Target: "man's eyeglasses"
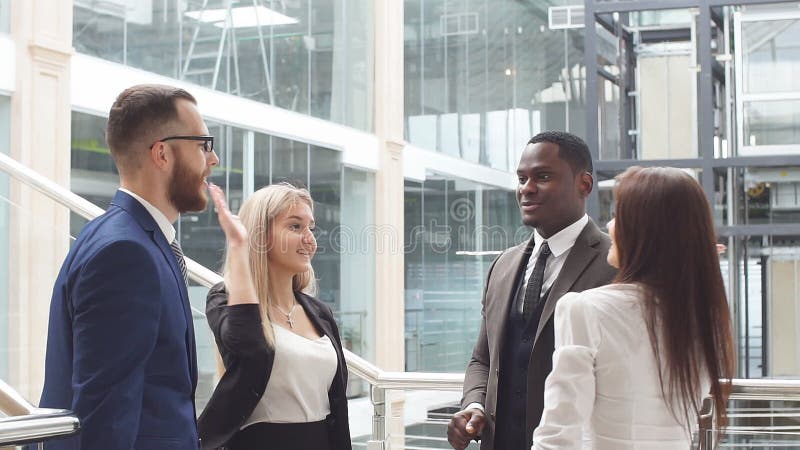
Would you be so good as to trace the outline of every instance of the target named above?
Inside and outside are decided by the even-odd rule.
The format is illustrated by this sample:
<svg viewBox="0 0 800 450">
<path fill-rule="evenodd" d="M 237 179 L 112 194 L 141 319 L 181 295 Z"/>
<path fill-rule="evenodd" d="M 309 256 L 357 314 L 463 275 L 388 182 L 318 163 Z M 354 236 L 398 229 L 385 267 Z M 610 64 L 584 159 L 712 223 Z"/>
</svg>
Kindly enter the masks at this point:
<svg viewBox="0 0 800 450">
<path fill-rule="evenodd" d="M 211 153 L 214 149 L 214 136 L 206 135 L 200 136 L 171 136 L 157 140 L 154 144 L 160 142 L 164 142 L 172 140 L 184 140 L 203 141 L 203 148 L 204 152 Z"/>
</svg>

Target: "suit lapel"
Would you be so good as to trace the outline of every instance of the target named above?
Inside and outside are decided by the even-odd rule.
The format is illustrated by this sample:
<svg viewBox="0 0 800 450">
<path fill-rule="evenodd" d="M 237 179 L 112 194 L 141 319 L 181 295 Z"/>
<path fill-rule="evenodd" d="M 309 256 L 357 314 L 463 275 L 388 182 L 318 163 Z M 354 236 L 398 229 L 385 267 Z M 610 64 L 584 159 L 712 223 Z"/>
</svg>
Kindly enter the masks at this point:
<svg viewBox="0 0 800 450">
<path fill-rule="evenodd" d="M 524 267 L 529 256 L 526 251 L 528 244 L 533 240 L 531 236 L 531 241 L 525 242 L 509 249 L 506 254 L 502 266 L 495 267 L 491 283 L 494 291 L 489 293 L 493 304 L 487 306 L 493 313 L 493 317 L 488 318 L 487 323 L 493 323 L 497 325 L 496 336 L 491 354 L 500 357 L 499 347 L 505 336 L 505 331 L 511 306 L 514 304 L 514 299 L 519 283 L 519 279 L 524 273 Z"/>
<path fill-rule="evenodd" d="M 544 327 L 554 312 L 557 301 L 570 290 L 592 260 L 598 256 L 599 251 L 595 246 L 600 242 L 599 237 L 600 231 L 590 219 L 574 243 L 558 276 L 553 284 L 547 297 L 537 329 L 534 341 L 535 345 Z"/>
</svg>

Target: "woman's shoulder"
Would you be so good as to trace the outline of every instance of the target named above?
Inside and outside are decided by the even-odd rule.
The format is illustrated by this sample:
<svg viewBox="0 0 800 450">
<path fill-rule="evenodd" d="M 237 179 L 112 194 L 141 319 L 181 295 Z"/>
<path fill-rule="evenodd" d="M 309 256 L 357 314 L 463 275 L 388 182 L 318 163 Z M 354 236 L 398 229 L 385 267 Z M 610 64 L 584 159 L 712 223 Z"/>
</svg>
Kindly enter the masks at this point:
<svg viewBox="0 0 800 450">
<path fill-rule="evenodd" d="M 616 308 L 620 306 L 620 302 L 625 303 L 638 300 L 641 296 L 641 288 L 635 284 L 617 283 L 607 285 L 579 292 L 571 292 L 564 295 L 558 302 L 556 308 L 559 309 L 584 309 L 598 311 L 602 311 L 612 307 Z"/>
</svg>

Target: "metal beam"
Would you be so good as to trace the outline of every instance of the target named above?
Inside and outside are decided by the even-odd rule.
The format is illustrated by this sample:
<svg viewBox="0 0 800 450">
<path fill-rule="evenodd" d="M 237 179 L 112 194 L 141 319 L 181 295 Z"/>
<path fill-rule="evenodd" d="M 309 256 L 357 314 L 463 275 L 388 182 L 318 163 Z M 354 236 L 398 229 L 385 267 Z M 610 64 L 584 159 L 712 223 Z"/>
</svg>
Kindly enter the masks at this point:
<svg viewBox="0 0 800 450">
<path fill-rule="evenodd" d="M 767 4 L 786 3 L 796 3 L 796 0 L 704 0 L 704 3 L 708 3 L 709 6 L 726 6 L 749 5 Z"/>
<path fill-rule="evenodd" d="M 800 167 L 800 155 L 777 155 L 775 156 L 763 156 L 743 157 L 721 158 L 713 159 L 711 162 L 712 169 L 723 169 L 741 167 Z M 594 166 L 597 171 L 621 171 L 631 166 L 656 167 L 660 166 L 682 168 L 692 168 L 697 169 L 703 167 L 703 158 L 684 158 L 682 159 L 655 159 L 647 160 L 627 159 L 595 161 Z"/>
<path fill-rule="evenodd" d="M 745 225 L 723 226 L 717 226 L 717 235 L 726 237 L 731 236 L 735 237 L 740 236 L 759 236 L 763 235 L 776 236 L 795 236 L 800 235 L 800 224 L 759 224 Z"/>
<path fill-rule="evenodd" d="M 713 160 L 713 166 L 718 168 L 739 167 L 789 167 L 793 166 L 800 167 L 800 155 L 796 154 L 789 155 L 752 156 L 743 156 L 720 159 Z"/>
<path fill-rule="evenodd" d="M 616 25 L 614 20 L 612 14 L 595 14 L 596 23 L 600 24 L 606 30 L 613 34 L 616 33 Z M 587 14 L 583 17 L 589 17 Z"/>
<path fill-rule="evenodd" d="M 586 89 L 585 93 L 586 111 L 586 132 L 584 137 L 590 151 L 593 161 L 599 162 L 599 137 L 598 114 L 598 91 L 597 32 L 595 24 L 596 16 L 594 8 L 596 0 L 584 0 L 585 7 L 584 48 L 584 62 L 586 69 Z M 587 212 L 591 217 L 598 218 L 600 209 L 599 204 L 599 189 L 595 187 L 590 194 L 587 203 Z"/>
<path fill-rule="evenodd" d="M 626 12 L 656 10 L 677 9 L 682 9 L 700 7 L 712 7 L 736 5 L 766 4 L 783 3 L 793 3 L 793 0 L 652 0 L 618 1 L 586 0 L 585 5 L 587 12 L 590 7 L 593 12 L 598 14 L 603 13 Z M 590 17 L 587 13 L 586 18 Z"/>
<path fill-rule="evenodd" d="M 691 29 L 687 27 L 683 27 L 681 28 L 664 29 L 642 30 L 639 31 L 641 43 L 676 42 L 691 41 Z"/>
<path fill-rule="evenodd" d="M 619 77 L 609 72 L 605 69 L 599 66 L 596 73 L 605 79 L 615 84 L 619 85 Z"/>
<path fill-rule="evenodd" d="M 721 11 L 722 7 L 716 6 L 718 7 L 712 7 L 711 12 L 711 18 L 713 22 L 719 30 L 724 30 L 724 21 L 723 12 Z"/>
<path fill-rule="evenodd" d="M 698 153 L 701 158 L 703 171 L 706 175 L 701 178 L 703 188 L 711 204 L 713 201 L 715 192 L 713 176 L 714 144 L 714 135 L 715 131 L 714 120 L 713 87 L 713 60 L 711 45 L 711 26 L 710 9 L 708 5 L 700 7 L 697 25 L 697 53 L 699 70 L 697 74 L 697 99 Z"/>
<path fill-rule="evenodd" d="M 596 13 L 631 12 L 636 11 L 654 10 L 675 9 L 684 9 L 693 7 L 697 7 L 700 1 L 696 0 L 649 0 L 627 1 L 609 1 L 587 0 L 587 3 L 591 3 L 592 10 Z M 587 11 L 589 5 L 587 4 Z M 586 17 L 589 17 L 587 13 Z"/>
<path fill-rule="evenodd" d="M 653 167 L 662 167 L 691 168 L 696 169 L 701 167 L 701 159 L 660 159 L 646 160 L 624 159 L 622 160 L 604 160 L 594 162 L 594 167 L 596 171 L 603 171 L 620 172 L 632 166 Z"/>
<path fill-rule="evenodd" d="M 635 129 L 634 115 L 635 99 L 628 94 L 636 90 L 635 81 L 635 59 L 633 39 L 630 33 L 625 33 L 623 27 L 630 25 L 630 13 L 620 13 L 617 26 L 620 31 L 618 41 L 618 66 L 620 74 L 618 87 L 620 96 L 619 105 L 619 127 L 620 157 L 625 158 L 635 158 L 634 147 L 634 136 L 630 135 L 629 131 Z"/>
</svg>

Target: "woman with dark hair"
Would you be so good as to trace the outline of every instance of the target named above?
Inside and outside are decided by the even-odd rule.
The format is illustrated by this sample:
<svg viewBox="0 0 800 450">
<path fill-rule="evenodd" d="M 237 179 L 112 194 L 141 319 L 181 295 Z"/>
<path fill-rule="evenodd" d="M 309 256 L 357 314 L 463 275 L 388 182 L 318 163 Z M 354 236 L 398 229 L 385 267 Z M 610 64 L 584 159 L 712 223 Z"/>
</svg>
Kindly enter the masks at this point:
<svg viewBox="0 0 800 450">
<path fill-rule="evenodd" d="M 660 450 L 685 450 L 691 447 L 691 437 L 703 397 L 711 393 L 717 413 L 725 423 L 727 395 L 725 387 L 719 380 L 732 378 L 734 362 L 730 316 L 719 266 L 714 226 L 708 202 L 700 185 L 688 174 L 678 169 L 631 167 L 620 176 L 615 191 L 615 218 L 608 226 L 612 242 L 607 261 L 620 270 L 613 284 L 579 293 L 570 293 L 559 299 L 555 314 L 555 349 L 552 371 L 546 382 L 544 415 L 533 437 L 533 449 Z"/>
</svg>

